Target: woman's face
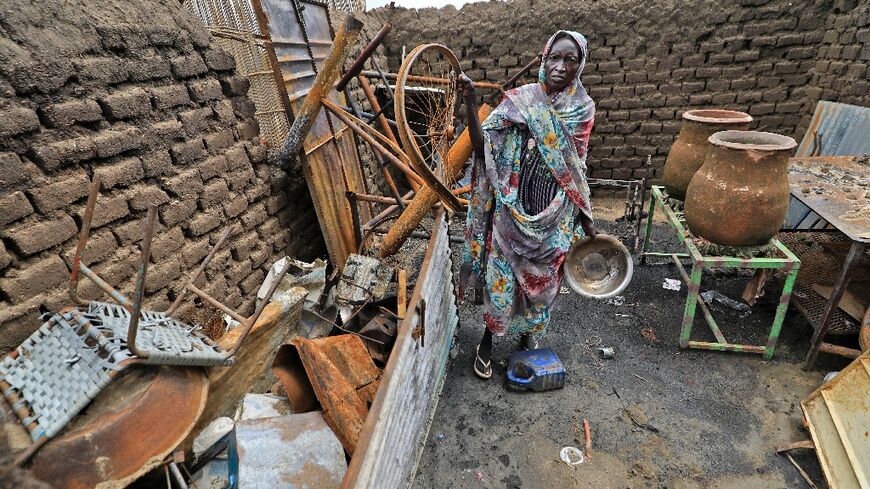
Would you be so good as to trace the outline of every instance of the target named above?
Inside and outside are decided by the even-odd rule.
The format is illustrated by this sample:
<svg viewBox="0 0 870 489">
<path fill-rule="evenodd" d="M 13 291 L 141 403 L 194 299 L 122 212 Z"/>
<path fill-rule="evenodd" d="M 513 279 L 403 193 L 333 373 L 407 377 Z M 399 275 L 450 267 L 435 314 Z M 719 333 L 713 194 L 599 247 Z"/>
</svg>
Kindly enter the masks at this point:
<svg viewBox="0 0 870 489">
<path fill-rule="evenodd" d="M 547 56 L 544 61 L 545 77 L 545 83 L 551 92 L 559 91 L 567 87 L 575 78 L 580 65 L 580 57 L 577 45 L 574 41 L 567 37 L 561 37 L 553 43 Z"/>
</svg>

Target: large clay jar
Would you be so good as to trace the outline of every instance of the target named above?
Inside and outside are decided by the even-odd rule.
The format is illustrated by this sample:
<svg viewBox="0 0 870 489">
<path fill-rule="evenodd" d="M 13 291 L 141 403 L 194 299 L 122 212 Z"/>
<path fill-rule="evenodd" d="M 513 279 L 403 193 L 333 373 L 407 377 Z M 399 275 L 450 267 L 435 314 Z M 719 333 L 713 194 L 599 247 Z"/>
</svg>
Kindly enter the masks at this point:
<svg viewBox="0 0 870 489">
<path fill-rule="evenodd" d="M 703 165 L 692 178 L 688 186 L 685 203 L 685 217 L 689 228 L 692 233 L 716 244 L 739 247 L 746 246 L 757 246 L 765 244 L 779 231 L 785 220 L 789 204 L 788 158 L 797 144 L 793 138 L 772 133 L 749 131 L 722 131 L 709 136 L 710 148 Z"/>
<path fill-rule="evenodd" d="M 684 121 L 677 139 L 670 149 L 663 172 L 663 180 L 669 196 L 680 200 L 684 200 L 687 187 L 694 173 L 700 168 L 704 161 L 708 147 L 708 138 L 714 133 L 726 130 L 747 130 L 752 118 L 749 114 L 736 111 L 716 109 L 688 110 L 681 115 Z"/>
</svg>

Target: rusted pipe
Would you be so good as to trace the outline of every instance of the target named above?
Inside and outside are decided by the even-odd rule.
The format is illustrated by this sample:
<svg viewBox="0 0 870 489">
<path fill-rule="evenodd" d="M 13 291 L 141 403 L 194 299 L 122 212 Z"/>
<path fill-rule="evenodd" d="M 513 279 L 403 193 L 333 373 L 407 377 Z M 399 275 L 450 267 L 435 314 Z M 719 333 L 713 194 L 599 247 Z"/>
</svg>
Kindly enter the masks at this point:
<svg viewBox="0 0 870 489">
<path fill-rule="evenodd" d="M 313 85 L 304 100 L 302 107 L 296 115 L 295 119 L 286 137 L 280 153 L 280 160 L 286 164 L 292 156 L 298 153 L 322 106 L 322 101 L 328 94 L 339 75 L 340 71 L 363 27 L 363 23 L 351 15 L 347 15 L 343 24 L 335 35 L 331 52 L 324 62 L 314 81 Z"/>
<path fill-rule="evenodd" d="M 448 85 L 452 82 L 447 79 L 435 77 L 429 77 L 414 75 L 408 75 L 406 79 L 413 82 L 426 83 L 441 85 Z M 475 82 L 475 87 L 479 88 L 490 89 L 499 91 L 503 91 L 500 84 L 488 82 Z M 363 70 L 360 75 L 371 78 L 379 78 L 381 75 L 375 71 Z M 393 81 L 397 80 L 397 74 L 388 72 L 383 74 L 386 79 Z"/>
<path fill-rule="evenodd" d="M 354 236 L 357 243 L 362 243 L 362 234 L 359 211 L 358 205 L 358 201 L 363 199 L 357 199 L 357 194 L 352 191 L 346 191 L 345 196 L 349 204 L 351 213 Z"/>
<path fill-rule="evenodd" d="M 360 201 L 392 205 L 397 204 L 397 200 L 393 198 L 375 195 L 355 193 L 355 198 Z M 407 204 L 409 201 L 402 200 L 402 202 Z"/>
<path fill-rule="evenodd" d="M 131 353 L 141 358 L 148 358 L 149 353 L 139 349 L 136 345 L 136 338 L 138 331 L 138 323 L 140 318 L 142 301 L 144 296 L 145 286 L 145 281 L 150 258 L 150 249 L 156 223 L 157 213 L 157 205 L 150 205 L 148 209 L 145 223 L 143 240 L 141 246 L 140 261 L 136 278 L 134 294 L 130 320 L 128 328 L 127 345 Z"/>
<path fill-rule="evenodd" d="M 321 104 L 337 117 L 377 151 L 381 153 L 388 161 L 405 174 L 409 179 L 413 180 L 419 185 L 423 184 L 422 179 L 404 162 L 388 150 L 369 133 L 353 120 L 351 116 L 343 111 L 336 105 L 328 100 L 323 100 Z"/>
<path fill-rule="evenodd" d="M 216 253 L 222 246 L 233 230 L 233 226 L 229 226 L 223 233 L 217 242 L 212 248 L 209 253 L 196 270 L 189 280 L 187 284 L 183 287 L 174 301 L 171 305 L 165 312 L 168 315 L 172 315 L 179 306 L 185 297 L 189 287 L 198 279 L 215 255 Z"/>
<path fill-rule="evenodd" d="M 520 78 L 523 76 L 536 65 L 540 64 L 541 54 L 537 55 L 506 81 L 501 85 L 502 90 L 506 90 Z M 475 83 L 476 86 L 480 84 Z"/>
<path fill-rule="evenodd" d="M 81 305 L 87 305 L 89 301 L 79 298 L 77 293 L 81 260 L 89 237 L 90 229 L 100 187 L 100 178 L 95 175 L 91 183 L 85 211 L 73 261 L 69 285 L 69 290 L 70 296 L 74 303 Z"/>
<path fill-rule="evenodd" d="M 374 113 L 378 115 L 377 119 L 384 134 L 390 139 L 398 144 L 398 142 L 387 119 L 383 114 L 383 110 L 377 98 L 371 85 L 366 77 L 360 75 L 359 79 L 360 85 Z"/>
<path fill-rule="evenodd" d="M 341 79 L 336 86 L 336 91 L 343 91 L 352 78 L 356 77 L 362 69 L 365 63 L 372 55 L 392 28 L 392 24 L 387 21 L 370 42 L 362 50 L 359 56 L 354 62 Z"/>
<path fill-rule="evenodd" d="M 382 258 L 395 254 L 435 203 L 439 200 L 437 194 L 427 186 L 422 188 L 405 210 L 385 238 L 379 253 Z M 457 178 L 465 163 L 471 155 L 472 150 L 469 130 L 465 128 L 449 151 L 444 171 L 447 182 L 452 182 Z M 493 109 L 490 105 L 485 104 L 480 107 L 478 114 L 481 120 L 485 119 Z"/>
</svg>

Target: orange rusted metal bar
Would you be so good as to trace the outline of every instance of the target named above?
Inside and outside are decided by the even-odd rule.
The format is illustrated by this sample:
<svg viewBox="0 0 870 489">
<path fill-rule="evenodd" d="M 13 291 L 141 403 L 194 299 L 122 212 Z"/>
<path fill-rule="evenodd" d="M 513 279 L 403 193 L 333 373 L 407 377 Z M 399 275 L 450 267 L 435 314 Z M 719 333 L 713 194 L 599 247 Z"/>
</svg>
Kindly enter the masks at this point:
<svg viewBox="0 0 870 489">
<path fill-rule="evenodd" d="M 321 104 L 325 107 L 349 127 L 402 172 L 410 179 L 415 181 L 421 186 L 423 183 L 422 179 L 403 161 L 392 152 L 388 151 L 386 147 L 376 140 L 376 137 L 371 134 L 361 125 L 354 121 L 352 116 L 344 112 L 340 107 L 328 100 L 324 99 Z"/>
<path fill-rule="evenodd" d="M 460 195 L 471 191 L 471 186 L 470 184 L 456 189 L 453 189 L 452 192 L 455 195 Z"/>
<path fill-rule="evenodd" d="M 380 196 L 376 195 L 362 194 L 355 194 L 355 198 L 360 201 L 385 204 L 396 204 L 397 202 L 395 198 Z M 402 203 L 408 203 L 410 202 L 402 199 Z"/>
<path fill-rule="evenodd" d="M 450 81 L 443 78 L 419 76 L 417 75 L 409 75 L 406 80 L 422 83 L 428 83 L 442 85 L 448 85 Z M 494 90 L 503 91 L 502 86 L 496 83 L 486 82 L 475 82 L 475 87 Z M 375 71 L 364 70 L 360 74 L 363 76 L 373 78 L 379 78 L 380 74 Z M 389 80 L 395 81 L 398 75 L 394 73 L 384 73 L 385 78 Z"/>
<path fill-rule="evenodd" d="M 383 110 L 367 78 L 363 76 L 359 76 L 358 79 L 361 87 L 369 103 L 374 114 L 379 114 L 377 120 L 384 134 L 390 139 L 397 144 L 399 144 L 386 118 L 383 113 Z"/>
<path fill-rule="evenodd" d="M 370 42 L 362 50 L 359 56 L 341 79 L 336 86 L 336 91 L 343 91 L 352 78 L 357 76 L 362 69 L 366 61 L 370 58 L 386 36 L 392 30 L 392 24 L 387 21 Z"/>
<path fill-rule="evenodd" d="M 340 74 L 341 69 L 352 49 L 363 27 L 363 23 L 351 15 L 347 15 L 343 24 L 335 35 L 331 53 L 326 59 L 302 105 L 286 138 L 280 154 L 281 160 L 286 162 L 299 151 L 306 136 L 309 132 L 322 106 L 322 102 L 329 93 Z"/>
<path fill-rule="evenodd" d="M 380 257 L 386 257 L 395 254 L 428 212 L 432 206 L 438 202 L 438 196 L 428 187 L 423 187 L 406 209 L 384 239 L 380 252 Z M 450 149 L 445 167 L 445 176 L 448 182 L 454 181 L 461 171 L 465 163 L 471 155 L 472 149 L 470 135 L 466 127 Z M 480 107 L 478 114 L 481 120 L 485 119 L 493 109 L 490 105 L 485 104 Z"/>
<path fill-rule="evenodd" d="M 404 319 L 406 314 L 407 300 L 407 269 L 400 269 L 398 272 L 397 306 L 397 317 L 400 319 Z"/>
<path fill-rule="evenodd" d="M 71 299 L 78 305 L 87 305 L 89 301 L 79 298 L 77 293 L 80 267 L 83 253 L 84 253 L 89 236 L 93 215 L 99 192 L 100 186 L 100 177 L 95 175 L 91 183 L 88 198 L 77 245 L 76 251 L 74 256 L 70 278 L 69 291 Z"/>
</svg>

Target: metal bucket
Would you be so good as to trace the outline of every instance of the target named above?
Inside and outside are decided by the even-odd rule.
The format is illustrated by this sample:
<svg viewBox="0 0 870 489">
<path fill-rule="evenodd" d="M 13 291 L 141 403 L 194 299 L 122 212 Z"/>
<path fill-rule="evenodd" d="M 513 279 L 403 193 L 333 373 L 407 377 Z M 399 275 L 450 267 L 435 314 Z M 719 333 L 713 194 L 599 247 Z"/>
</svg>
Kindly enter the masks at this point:
<svg viewBox="0 0 870 489">
<path fill-rule="evenodd" d="M 630 282 L 633 274 L 633 263 L 631 255 L 623 243 L 616 237 L 600 233 L 594 238 L 586 238 L 578 242 L 569 250 L 563 266 L 566 280 L 569 286 L 576 292 L 585 297 L 600 299 L 606 299 L 620 294 Z"/>
</svg>

